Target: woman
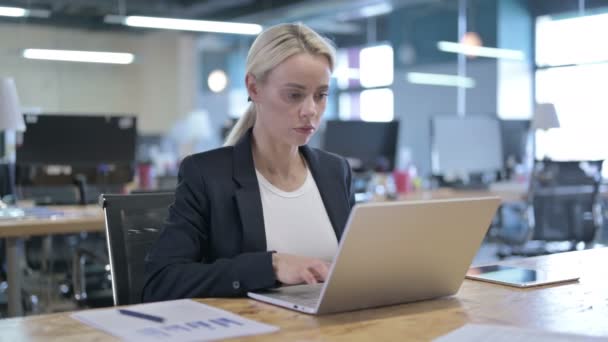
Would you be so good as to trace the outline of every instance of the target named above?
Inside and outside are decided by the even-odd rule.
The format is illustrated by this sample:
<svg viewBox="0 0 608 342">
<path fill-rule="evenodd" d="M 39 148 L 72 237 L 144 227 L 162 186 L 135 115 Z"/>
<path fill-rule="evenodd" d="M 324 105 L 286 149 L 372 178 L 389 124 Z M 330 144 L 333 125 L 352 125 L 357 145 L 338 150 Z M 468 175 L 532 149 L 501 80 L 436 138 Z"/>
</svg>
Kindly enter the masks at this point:
<svg viewBox="0 0 608 342">
<path fill-rule="evenodd" d="M 334 66 L 334 49 L 326 40 L 303 24 L 284 24 L 269 28 L 257 37 L 248 54 L 245 81 L 251 103 L 248 110 L 235 126 L 224 147 L 185 158 L 180 166 L 179 183 L 165 228 L 146 260 L 146 280 L 143 292 L 144 302 L 196 297 L 224 297 L 245 295 L 249 291 L 274 287 L 280 284 L 316 283 L 325 279 L 354 200 L 351 190 L 351 171 L 344 158 L 305 146 L 318 127 L 325 108 L 330 76 Z"/>
</svg>

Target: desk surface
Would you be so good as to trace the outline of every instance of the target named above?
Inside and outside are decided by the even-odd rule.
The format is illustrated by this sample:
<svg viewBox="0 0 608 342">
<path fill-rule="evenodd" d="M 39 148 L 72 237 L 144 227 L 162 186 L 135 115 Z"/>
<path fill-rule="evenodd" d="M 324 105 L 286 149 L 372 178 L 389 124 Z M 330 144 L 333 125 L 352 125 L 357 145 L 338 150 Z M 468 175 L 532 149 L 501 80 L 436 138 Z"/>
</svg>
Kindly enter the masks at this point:
<svg viewBox="0 0 608 342">
<path fill-rule="evenodd" d="M 105 227 L 103 211 L 98 205 L 91 205 L 87 206 L 53 206 L 52 209 L 62 211 L 66 215 L 52 218 L 30 218 L 11 220 L 0 220 L 0 238 L 13 237 L 23 237 L 35 235 L 66 234 L 70 233 L 103 231 Z M 514 190 L 506 191 L 502 189 L 498 191 L 483 191 L 485 190 L 471 191 L 455 190 L 447 188 L 442 188 L 428 191 L 419 191 L 406 194 L 400 196 L 399 200 L 409 201 L 412 200 L 447 199 L 451 198 L 472 197 L 500 196 L 503 201 L 509 201 L 520 200 L 524 196 L 520 190 Z"/>
<path fill-rule="evenodd" d="M 447 199 L 455 198 L 478 197 L 496 196 L 501 198 L 502 202 L 518 202 L 524 200 L 527 193 L 527 189 L 525 184 L 513 183 L 497 183 L 486 190 L 467 190 L 447 188 L 442 188 L 430 190 L 425 190 L 408 193 L 399 196 L 399 200 L 409 201 L 414 200 Z"/>
<path fill-rule="evenodd" d="M 387 340 L 429 340 L 449 332 L 467 323 L 486 323 L 525 327 L 552 331 L 583 334 L 608 337 L 608 269 L 605 265 L 608 258 L 608 248 L 604 248 L 511 261 L 507 263 L 550 270 L 572 268 L 580 271 L 582 276 L 580 282 L 526 289 L 520 289 L 469 280 L 465 280 L 458 294 L 448 298 L 319 317 L 302 314 L 247 299 L 206 299 L 201 301 L 252 319 L 279 326 L 281 330 L 276 333 L 257 336 L 251 339 L 284 341 L 299 340 L 331 340 L 354 341 Z M 116 340 L 110 336 L 71 319 L 68 313 L 55 314 L 0 320 L 0 331 L 7 340 L 47 341 L 52 340 L 71 341 Z"/>
<path fill-rule="evenodd" d="M 97 205 L 91 205 L 87 206 L 55 206 L 51 209 L 63 212 L 63 215 L 50 218 L 27 218 L 11 220 L 0 220 L 0 238 L 11 237 L 22 237 L 34 235 L 64 234 L 71 233 L 99 231 L 103 231 L 105 227 L 103 212 L 102 208 Z"/>
<path fill-rule="evenodd" d="M 424 190 L 403 194 L 399 196 L 399 200 L 409 201 L 414 200 L 446 199 L 457 198 L 476 197 L 495 196 L 500 197 L 503 203 L 525 201 L 528 194 L 528 185 L 524 183 L 506 182 L 498 182 L 490 185 L 488 189 L 482 190 L 468 190 L 448 188 L 441 188 L 430 190 Z M 608 186 L 601 186 L 599 190 L 602 197 L 608 200 Z"/>
</svg>

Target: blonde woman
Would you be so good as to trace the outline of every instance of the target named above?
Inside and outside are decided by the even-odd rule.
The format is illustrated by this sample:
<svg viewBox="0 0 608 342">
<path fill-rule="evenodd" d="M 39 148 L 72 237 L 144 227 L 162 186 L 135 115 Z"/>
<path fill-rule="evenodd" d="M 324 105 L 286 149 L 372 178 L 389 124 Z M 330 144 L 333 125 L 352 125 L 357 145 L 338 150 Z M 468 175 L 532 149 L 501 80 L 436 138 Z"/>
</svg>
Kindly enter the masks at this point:
<svg viewBox="0 0 608 342">
<path fill-rule="evenodd" d="M 303 24 L 282 24 L 270 28 L 261 33 L 251 46 L 247 59 L 245 81 L 251 103 L 248 110 L 237 123 L 222 148 L 189 156 L 181 164 L 176 198 L 164 230 L 146 259 L 146 280 L 143 292 L 144 302 L 195 297 L 225 297 L 245 295 L 249 291 L 274 287 L 280 284 L 289 285 L 324 281 L 354 201 L 351 185 L 351 169 L 343 158 L 306 146 L 319 125 L 326 106 L 330 76 L 334 66 L 334 49 L 328 41 Z"/>
</svg>

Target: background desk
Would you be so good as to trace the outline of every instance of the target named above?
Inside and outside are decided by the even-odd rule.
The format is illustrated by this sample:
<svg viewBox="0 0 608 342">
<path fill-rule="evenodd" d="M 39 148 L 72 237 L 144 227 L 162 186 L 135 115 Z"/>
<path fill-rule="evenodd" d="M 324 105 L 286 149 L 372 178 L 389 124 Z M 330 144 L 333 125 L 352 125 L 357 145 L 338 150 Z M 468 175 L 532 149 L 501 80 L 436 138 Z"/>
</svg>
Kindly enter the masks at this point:
<svg viewBox="0 0 608 342">
<path fill-rule="evenodd" d="M 38 218 L 30 218 L 14 220 L 4 220 L 0 221 L 0 238 L 4 238 L 6 242 L 6 253 L 8 292 L 8 312 L 9 316 L 19 316 L 23 314 L 21 303 L 21 276 L 20 261 L 23 257 L 22 244 L 22 238 L 29 236 L 41 235 L 62 234 L 85 232 L 105 231 L 105 224 L 102 208 L 96 205 L 90 206 L 63 206 L 53 207 L 53 209 L 63 212 L 63 216 L 42 219 Z"/>
<path fill-rule="evenodd" d="M 400 195 L 398 200 L 406 200 L 404 201 L 415 200 L 444 199 L 470 197 L 496 196 L 500 198 L 503 203 L 527 201 L 528 191 L 528 185 L 524 183 L 502 182 L 491 184 L 488 189 L 480 190 L 467 190 L 448 188 L 441 188 L 430 190 L 424 190 L 416 191 Z M 600 196 L 608 201 L 608 185 L 602 185 L 599 189 Z"/>
<path fill-rule="evenodd" d="M 467 323 L 484 323 L 508 325 L 561 332 L 584 334 L 608 337 L 608 269 L 604 266 L 608 258 L 608 248 L 521 259 L 505 263 L 545 269 L 575 269 L 581 272 L 580 282 L 526 289 L 520 289 L 470 280 L 466 280 L 456 296 L 441 299 L 318 317 L 298 313 L 247 299 L 207 299 L 199 301 L 234 312 L 246 317 L 279 326 L 281 330 L 277 333 L 252 337 L 253 340 L 289 341 L 294 340 L 340 340 L 344 341 L 397 340 L 429 340 L 449 332 Z M 52 340 L 64 341 L 117 340 L 112 337 L 69 318 L 69 313 L 56 314 L 0 320 L 0 331 L 7 340 L 47 341 Z"/>
<path fill-rule="evenodd" d="M 481 190 L 464 190 L 449 188 L 441 188 L 430 190 L 425 190 L 412 192 L 400 195 L 399 200 L 409 201 L 414 200 L 447 199 L 455 198 L 478 197 L 496 196 L 500 198 L 503 203 L 510 202 L 516 202 L 525 201 L 526 199 L 528 189 L 526 184 L 514 183 L 495 183 L 487 189 Z"/>
</svg>

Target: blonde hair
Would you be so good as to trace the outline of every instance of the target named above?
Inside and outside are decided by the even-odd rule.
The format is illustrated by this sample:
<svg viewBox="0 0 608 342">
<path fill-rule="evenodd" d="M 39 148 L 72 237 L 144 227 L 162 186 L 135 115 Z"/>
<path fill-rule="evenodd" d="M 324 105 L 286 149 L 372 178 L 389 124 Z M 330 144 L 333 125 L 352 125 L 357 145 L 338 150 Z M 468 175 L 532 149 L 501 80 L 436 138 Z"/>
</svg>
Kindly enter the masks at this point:
<svg viewBox="0 0 608 342">
<path fill-rule="evenodd" d="M 333 71 L 335 58 L 335 49 L 329 41 L 304 24 L 298 23 L 293 24 L 282 24 L 271 27 L 262 32 L 255 40 L 252 45 L 247 56 L 246 69 L 247 74 L 251 73 L 257 81 L 264 82 L 269 73 L 277 66 L 289 57 L 301 53 L 306 53 L 317 56 L 318 55 L 325 56 L 329 63 L 331 72 Z M 255 123 L 256 118 L 255 103 L 250 103 L 248 108 L 241 118 L 237 122 L 229 134 L 225 142 L 224 146 L 234 145 Z"/>
</svg>

